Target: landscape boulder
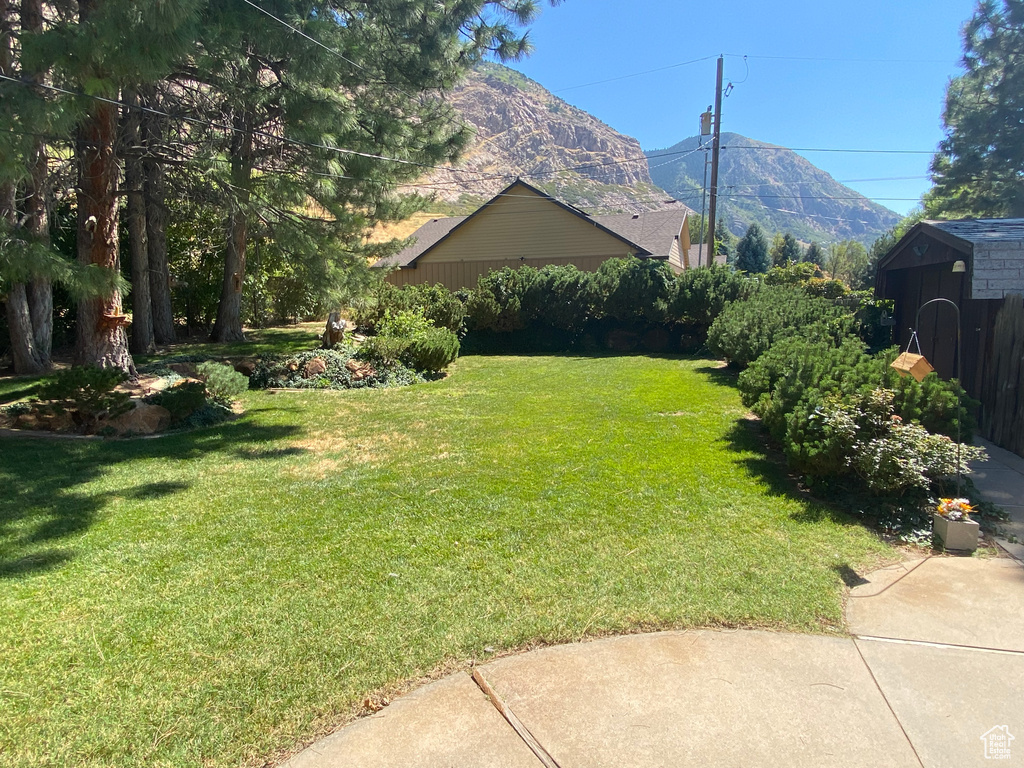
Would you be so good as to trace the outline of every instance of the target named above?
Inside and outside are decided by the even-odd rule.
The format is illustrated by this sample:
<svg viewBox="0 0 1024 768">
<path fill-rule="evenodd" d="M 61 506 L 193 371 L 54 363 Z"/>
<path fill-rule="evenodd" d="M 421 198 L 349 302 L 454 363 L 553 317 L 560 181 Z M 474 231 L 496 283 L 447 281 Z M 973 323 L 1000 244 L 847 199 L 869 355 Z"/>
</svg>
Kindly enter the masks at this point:
<svg viewBox="0 0 1024 768">
<path fill-rule="evenodd" d="M 303 378 L 308 379 L 323 375 L 326 371 L 327 367 L 325 360 L 319 357 L 314 357 L 306 362 L 302 370 L 301 374 Z"/>
<path fill-rule="evenodd" d="M 352 381 L 359 381 L 376 376 L 377 372 L 368 362 L 364 362 L 351 358 L 346 363 L 346 367 L 352 375 Z"/>
<path fill-rule="evenodd" d="M 140 435 L 147 435 L 155 433 L 167 428 L 171 422 L 171 412 L 161 406 L 136 401 L 134 408 L 112 419 L 106 420 L 99 425 L 100 430 L 110 427 L 117 435 L 133 434 Z"/>
<path fill-rule="evenodd" d="M 251 359 L 240 361 L 234 364 L 234 370 L 248 377 L 251 377 L 255 371 L 256 367 L 256 361 Z"/>
</svg>

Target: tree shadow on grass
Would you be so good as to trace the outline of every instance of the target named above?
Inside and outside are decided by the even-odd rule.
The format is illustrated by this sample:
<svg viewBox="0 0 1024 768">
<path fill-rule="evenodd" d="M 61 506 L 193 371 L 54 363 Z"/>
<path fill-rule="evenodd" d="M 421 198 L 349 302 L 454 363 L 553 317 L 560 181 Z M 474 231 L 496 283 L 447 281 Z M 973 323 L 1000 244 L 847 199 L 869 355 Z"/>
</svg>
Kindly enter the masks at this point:
<svg viewBox="0 0 1024 768">
<path fill-rule="evenodd" d="M 798 522 L 818 522 L 824 519 L 843 525 L 858 525 L 858 521 L 827 500 L 814 495 L 800 484 L 788 469 L 785 455 L 772 445 L 759 419 L 751 416 L 737 420 L 723 439 L 731 451 L 749 455 L 737 461 L 752 475 L 767 485 L 771 496 L 781 496 L 800 502 L 800 509 L 791 516 Z"/>
<path fill-rule="evenodd" d="M 108 492 L 94 492 L 84 488 L 119 464 L 137 460 L 181 461 L 221 454 L 225 457 L 255 459 L 279 458 L 295 454 L 291 449 L 265 449 L 266 444 L 300 433 L 300 426 L 267 426 L 245 419 L 215 427 L 151 440 L 76 441 L 11 438 L 0 439 L 0 486 L 5 490 L 0 501 L 0 579 L 20 578 L 54 569 L 72 560 L 76 551 L 64 546 L 69 539 L 91 528 L 109 500 L 115 496 L 140 501 L 172 497 L 190 487 L 185 482 L 150 482 Z"/>
</svg>

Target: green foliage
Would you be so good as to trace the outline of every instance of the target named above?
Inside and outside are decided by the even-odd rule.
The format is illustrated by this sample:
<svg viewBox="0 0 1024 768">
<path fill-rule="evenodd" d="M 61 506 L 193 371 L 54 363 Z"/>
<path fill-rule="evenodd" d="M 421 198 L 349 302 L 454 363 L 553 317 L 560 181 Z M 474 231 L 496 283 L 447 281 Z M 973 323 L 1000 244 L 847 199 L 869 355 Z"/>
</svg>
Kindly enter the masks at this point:
<svg viewBox="0 0 1024 768">
<path fill-rule="evenodd" d="M 890 229 L 879 237 L 872 243 L 869 253 L 869 264 L 859 287 L 865 289 L 873 289 L 877 273 L 877 265 L 880 259 L 886 255 L 912 227 L 924 219 L 925 213 L 923 208 L 917 208 L 902 219 Z"/>
<path fill-rule="evenodd" d="M 476 289 L 471 292 L 466 302 L 466 323 L 469 330 L 508 332 L 525 328 L 527 323 L 522 311 L 522 298 L 538 271 L 530 266 L 517 269 L 507 267 L 489 273 L 480 278 Z"/>
<path fill-rule="evenodd" d="M 413 370 L 420 371 L 434 372 L 443 370 L 458 357 L 460 349 L 459 339 L 453 332 L 446 328 L 431 328 L 419 333 L 408 339 L 405 349 L 400 353 L 399 358 L 402 363 Z"/>
<path fill-rule="evenodd" d="M 383 337 L 408 338 L 425 332 L 433 327 L 433 323 L 425 317 L 421 310 L 403 310 L 393 314 L 387 311 L 377 325 L 377 335 Z"/>
<path fill-rule="evenodd" d="M 332 350 L 313 350 L 289 356 L 266 357 L 259 360 L 250 381 L 250 388 L 343 389 L 378 388 L 409 385 L 423 381 L 422 377 L 399 363 L 395 358 L 370 360 L 364 353 L 371 340 L 386 337 L 371 337 L 359 350 L 349 347 L 338 347 Z M 359 360 L 371 362 L 371 368 L 358 364 Z M 322 366 L 322 371 L 313 373 Z M 404 350 L 405 340 L 397 340 L 402 342 Z"/>
<path fill-rule="evenodd" d="M 668 318 L 668 304 L 672 296 L 674 275 L 667 263 L 659 260 L 628 257 L 607 260 L 601 265 L 596 274 L 597 285 L 604 297 L 601 315 L 622 322 L 645 321 L 651 323 L 664 323 Z"/>
<path fill-rule="evenodd" d="M 130 409 L 130 395 L 124 392 L 115 391 L 116 387 L 127 379 L 127 374 L 120 369 L 91 366 L 76 366 L 58 372 L 37 389 L 36 399 L 46 403 L 40 407 L 58 412 L 71 411 L 80 415 L 85 421 L 93 422 L 101 416 L 116 417 Z"/>
<path fill-rule="evenodd" d="M 723 218 L 719 218 L 716 224 L 715 240 L 716 246 L 716 255 L 724 258 L 726 264 L 734 264 L 736 253 L 735 238 L 728 228 Z"/>
<path fill-rule="evenodd" d="M 736 246 L 736 256 L 735 265 L 737 270 L 755 274 L 767 272 L 771 265 L 771 259 L 769 251 L 769 244 L 763 231 L 757 223 L 750 225 L 744 237 L 740 239 Z"/>
<path fill-rule="evenodd" d="M 389 366 L 399 363 L 413 370 L 433 372 L 439 371 L 446 367 L 458 357 L 460 346 L 458 337 L 452 330 L 442 327 L 434 327 L 433 322 L 425 317 L 421 309 L 401 311 L 394 315 L 387 313 L 377 324 L 377 335 L 369 338 L 365 341 L 359 353 L 360 358 L 379 365 Z"/>
<path fill-rule="evenodd" d="M 833 279 L 838 280 L 849 286 L 861 286 L 869 270 L 869 256 L 865 247 L 857 241 L 849 240 L 830 245 L 824 266 Z"/>
<path fill-rule="evenodd" d="M 374 288 L 369 299 L 358 304 L 355 309 L 355 320 L 358 325 L 376 332 L 378 323 L 388 314 L 394 315 L 402 311 L 414 310 L 419 312 L 435 326 L 445 328 L 457 334 L 461 333 L 464 329 L 465 308 L 461 300 L 440 283 L 433 285 L 412 285 L 399 288 L 381 280 Z"/>
<path fill-rule="evenodd" d="M 207 388 L 202 382 L 192 381 L 183 381 L 168 389 L 148 397 L 148 402 L 162 407 L 168 410 L 171 415 L 172 424 L 179 425 L 205 406 L 207 402 Z"/>
<path fill-rule="evenodd" d="M 530 280 L 524 282 L 524 292 L 520 301 L 522 315 L 526 322 L 533 322 L 571 333 L 579 333 L 588 321 L 593 318 L 601 305 L 602 295 L 596 273 L 582 271 L 572 265 L 560 266 L 547 266 L 540 268 Z"/>
<path fill-rule="evenodd" d="M 764 281 L 766 285 L 806 285 L 813 278 L 820 278 L 824 276 L 816 264 L 801 262 L 799 263 L 792 263 L 782 266 L 776 266 L 769 270 L 765 276 Z"/>
<path fill-rule="evenodd" d="M 811 242 L 804 253 L 801 261 L 820 266 L 824 264 L 826 258 L 826 254 L 823 248 L 816 242 Z"/>
<path fill-rule="evenodd" d="M 920 425 L 906 422 L 894 412 L 895 392 L 878 387 L 868 393 L 849 396 L 828 395 L 809 413 L 807 408 L 795 410 L 791 417 L 792 432 L 787 436 L 785 447 L 793 465 L 809 475 L 821 477 L 854 474 L 875 494 L 899 495 L 910 490 L 927 491 L 941 478 L 957 472 L 969 473 L 969 461 L 984 457 L 984 450 L 968 445 L 959 446 L 960 464 L 957 463 L 958 445 L 947 436 L 930 433 Z"/>
<path fill-rule="evenodd" d="M 230 401 L 239 396 L 249 388 L 249 382 L 246 376 L 234 370 L 232 366 L 212 361 L 208 361 L 199 365 L 198 372 L 205 382 L 206 388 L 210 395 L 216 399 L 224 401 Z"/>
<path fill-rule="evenodd" d="M 811 296 L 800 287 L 786 286 L 766 286 L 746 300 L 731 303 L 710 327 L 708 343 L 710 349 L 737 367 L 745 368 L 771 347 L 775 342 L 790 336 L 800 335 L 806 338 L 836 342 L 853 332 L 857 326 L 852 311 L 831 301 Z"/>
<path fill-rule="evenodd" d="M 757 282 L 747 278 L 723 264 L 686 270 L 676 278 L 675 291 L 668 308 L 668 314 L 675 320 L 698 326 L 705 332 L 729 303 L 749 297 L 760 286 Z"/>
<path fill-rule="evenodd" d="M 951 80 L 947 88 L 943 121 L 946 134 L 932 163 L 932 177 L 936 187 L 924 199 L 928 217 L 950 218 L 965 217 L 1024 217 L 1024 136 L 1024 68 L 1020 63 L 1024 53 L 1024 2 L 1020 0 L 986 0 L 978 4 L 976 13 L 963 29 L 964 74 Z"/>
<path fill-rule="evenodd" d="M 885 362 L 872 359 L 867 353 L 863 343 L 853 337 L 843 337 L 837 345 L 832 339 L 809 339 L 801 334 L 779 340 L 753 362 L 739 376 L 738 384 L 744 404 L 758 415 L 774 438 L 782 443 L 786 435 L 786 418 L 810 391 L 828 394 L 838 391 L 855 392 L 878 386 L 884 379 Z"/>
</svg>

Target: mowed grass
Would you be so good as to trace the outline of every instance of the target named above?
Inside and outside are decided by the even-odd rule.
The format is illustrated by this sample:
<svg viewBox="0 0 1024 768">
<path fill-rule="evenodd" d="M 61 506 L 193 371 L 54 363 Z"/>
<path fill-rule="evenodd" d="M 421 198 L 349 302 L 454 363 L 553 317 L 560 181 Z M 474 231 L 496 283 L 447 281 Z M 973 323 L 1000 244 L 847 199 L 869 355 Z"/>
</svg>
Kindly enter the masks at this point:
<svg viewBox="0 0 1024 768">
<path fill-rule="evenodd" d="M 594 635 L 665 627 L 748 625 L 817 631 L 841 628 L 842 568 L 864 566 L 892 554 L 871 532 L 800 496 L 751 428 L 729 378 L 713 361 L 638 357 L 469 357 L 458 360 L 447 379 L 406 389 L 338 392 L 247 393 L 245 418 L 216 428 L 155 439 L 101 442 L 0 439 L 0 660 L 0 760 L 4 765 L 161 766 L 262 764 L 356 712 L 366 697 L 442 667 L 535 642 L 567 642 Z"/>
</svg>

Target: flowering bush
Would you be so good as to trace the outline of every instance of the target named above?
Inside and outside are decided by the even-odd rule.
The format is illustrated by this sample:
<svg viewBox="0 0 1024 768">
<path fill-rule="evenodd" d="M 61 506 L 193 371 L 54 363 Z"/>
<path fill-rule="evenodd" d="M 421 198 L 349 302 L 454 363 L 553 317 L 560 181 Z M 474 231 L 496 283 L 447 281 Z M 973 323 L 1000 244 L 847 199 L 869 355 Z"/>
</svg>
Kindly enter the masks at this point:
<svg viewBox="0 0 1024 768">
<path fill-rule="evenodd" d="M 970 520 L 969 514 L 975 510 L 966 498 L 941 498 L 937 510 L 939 514 L 951 521 L 955 521 Z"/>
<path fill-rule="evenodd" d="M 808 414 L 802 416 L 799 407 L 789 416 L 790 426 L 785 445 L 791 463 L 810 476 L 854 474 L 862 479 L 870 491 L 877 494 L 901 494 L 911 489 L 928 490 L 935 481 L 958 472 L 969 473 L 968 462 L 985 457 L 982 449 L 968 445 L 959 445 L 947 436 L 932 434 L 918 424 L 906 423 L 894 411 L 894 392 L 880 387 L 863 396 L 841 397 L 837 395 L 828 396 Z"/>
</svg>

